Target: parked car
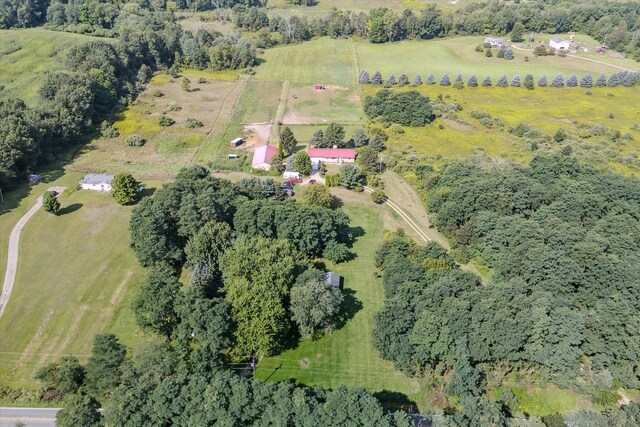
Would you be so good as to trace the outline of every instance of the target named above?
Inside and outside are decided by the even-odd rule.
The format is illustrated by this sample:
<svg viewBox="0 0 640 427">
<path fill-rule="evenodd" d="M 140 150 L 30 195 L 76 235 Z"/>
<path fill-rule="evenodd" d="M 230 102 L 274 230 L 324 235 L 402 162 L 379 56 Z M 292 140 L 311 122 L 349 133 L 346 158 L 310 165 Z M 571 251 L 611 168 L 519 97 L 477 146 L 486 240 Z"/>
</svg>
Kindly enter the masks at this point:
<svg viewBox="0 0 640 427">
<path fill-rule="evenodd" d="M 309 184 L 316 184 L 317 181 L 315 179 L 311 179 L 309 182 Z"/>
<path fill-rule="evenodd" d="M 290 178 L 289 177 L 288 181 L 293 184 L 300 183 L 302 183 L 302 179 L 300 178 L 292 178 L 294 177 Z"/>
</svg>

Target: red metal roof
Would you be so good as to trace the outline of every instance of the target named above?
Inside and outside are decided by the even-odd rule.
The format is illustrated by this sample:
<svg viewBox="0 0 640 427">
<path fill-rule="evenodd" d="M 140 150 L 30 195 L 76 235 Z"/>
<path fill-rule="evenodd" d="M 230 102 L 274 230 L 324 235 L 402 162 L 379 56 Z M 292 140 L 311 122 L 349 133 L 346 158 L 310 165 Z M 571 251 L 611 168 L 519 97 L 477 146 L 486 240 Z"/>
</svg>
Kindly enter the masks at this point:
<svg viewBox="0 0 640 427">
<path fill-rule="evenodd" d="M 340 158 L 355 159 L 356 155 L 356 149 L 336 148 L 308 148 L 308 154 L 310 157 L 321 158 Z"/>
</svg>

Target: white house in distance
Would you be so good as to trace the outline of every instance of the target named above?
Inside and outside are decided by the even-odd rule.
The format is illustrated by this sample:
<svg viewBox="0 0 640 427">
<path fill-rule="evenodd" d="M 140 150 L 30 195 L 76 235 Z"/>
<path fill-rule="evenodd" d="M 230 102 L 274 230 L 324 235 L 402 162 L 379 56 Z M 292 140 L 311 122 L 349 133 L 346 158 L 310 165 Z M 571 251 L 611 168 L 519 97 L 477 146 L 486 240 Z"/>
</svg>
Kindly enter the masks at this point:
<svg viewBox="0 0 640 427">
<path fill-rule="evenodd" d="M 278 154 L 278 148 L 268 145 L 256 147 L 253 158 L 252 163 L 252 168 L 261 169 L 267 171 L 271 169 L 271 160 L 274 156 Z"/>
<path fill-rule="evenodd" d="M 557 37 L 553 37 L 550 41 L 548 46 L 558 51 L 561 50 L 568 51 L 570 46 L 570 41 Z"/>
<path fill-rule="evenodd" d="M 498 38 L 489 37 L 485 38 L 485 43 L 489 43 L 490 44 L 492 48 L 498 48 L 504 45 L 505 43 L 504 39 L 502 38 Z"/>
<path fill-rule="evenodd" d="M 314 169 L 318 169 L 321 162 L 326 163 L 336 163 L 340 164 L 345 163 L 354 163 L 356 156 L 356 149 L 337 148 L 335 145 L 333 148 L 308 148 L 307 152 L 311 160 L 313 170 Z"/>
<path fill-rule="evenodd" d="M 110 174 L 99 174 L 91 173 L 93 174 L 88 174 L 83 178 L 79 182 L 81 189 L 91 190 L 95 191 L 106 192 L 111 192 L 112 188 L 111 183 L 114 175 Z"/>
</svg>

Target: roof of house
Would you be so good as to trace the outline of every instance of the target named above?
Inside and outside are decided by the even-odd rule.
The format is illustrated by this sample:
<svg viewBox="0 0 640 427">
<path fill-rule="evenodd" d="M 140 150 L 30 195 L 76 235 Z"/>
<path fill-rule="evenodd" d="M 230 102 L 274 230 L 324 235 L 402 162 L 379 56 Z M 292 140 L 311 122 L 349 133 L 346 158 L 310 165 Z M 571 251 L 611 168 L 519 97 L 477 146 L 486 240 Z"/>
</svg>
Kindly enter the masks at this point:
<svg viewBox="0 0 640 427">
<path fill-rule="evenodd" d="M 316 158 L 344 158 L 355 159 L 356 155 L 356 149 L 336 148 L 308 148 L 308 156 Z"/>
<path fill-rule="evenodd" d="M 339 288 L 340 284 L 341 276 L 338 274 L 334 272 L 328 272 L 323 275 L 323 277 L 326 283 L 334 287 Z"/>
<path fill-rule="evenodd" d="M 110 184 L 114 176 L 113 174 L 98 174 L 92 173 L 88 174 L 83 178 L 80 181 L 81 184 L 90 184 L 95 185 L 106 184 Z"/>
<path fill-rule="evenodd" d="M 252 164 L 253 167 L 263 164 L 271 162 L 272 157 L 278 153 L 278 148 L 269 145 L 266 145 L 255 148 Z"/>
<path fill-rule="evenodd" d="M 486 36 L 485 41 L 490 42 L 504 42 L 504 40 L 503 38 L 499 38 L 487 37 Z"/>
<path fill-rule="evenodd" d="M 560 43 L 567 42 L 563 39 L 558 37 L 555 37 L 551 38 L 551 41 L 555 43 Z"/>
</svg>

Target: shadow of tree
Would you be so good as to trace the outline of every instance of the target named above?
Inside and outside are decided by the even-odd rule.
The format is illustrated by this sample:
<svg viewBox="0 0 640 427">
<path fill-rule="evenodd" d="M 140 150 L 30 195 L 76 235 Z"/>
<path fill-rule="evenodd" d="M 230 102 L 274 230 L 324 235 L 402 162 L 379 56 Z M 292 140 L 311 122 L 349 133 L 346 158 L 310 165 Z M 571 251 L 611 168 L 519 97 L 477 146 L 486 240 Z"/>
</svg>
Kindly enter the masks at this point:
<svg viewBox="0 0 640 427">
<path fill-rule="evenodd" d="M 410 399 L 406 394 L 394 391 L 386 390 L 379 391 L 372 394 L 378 399 L 382 405 L 386 410 L 403 410 L 409 412 L 415 412 L 418 410 L 416 402 Z"/>
<path fill-rule="evenodd" d="M 334 326 L 336 330 L 340 329 L 345 326 L 348 321 L 354 317 L 356 313 L 362 310 L 363 306 L 362 302 L 356 298 L 356 290 L 346 288 L 341 290 L 343 297 L 343 302 L 341 306 L 340 312 L 337 318 Z"/>
<path fill-rule="evenodd" d="M 72 213 L 80 209 L 80 208 L 84 205 L 80 203 L 74 203 L 72 204 L 64 207 L 59 210 L 58 215 L 60 216 Z"/>
</svg>

